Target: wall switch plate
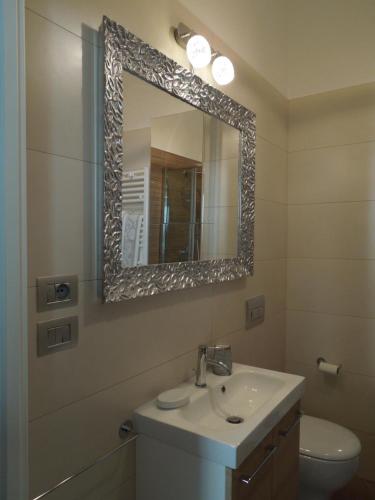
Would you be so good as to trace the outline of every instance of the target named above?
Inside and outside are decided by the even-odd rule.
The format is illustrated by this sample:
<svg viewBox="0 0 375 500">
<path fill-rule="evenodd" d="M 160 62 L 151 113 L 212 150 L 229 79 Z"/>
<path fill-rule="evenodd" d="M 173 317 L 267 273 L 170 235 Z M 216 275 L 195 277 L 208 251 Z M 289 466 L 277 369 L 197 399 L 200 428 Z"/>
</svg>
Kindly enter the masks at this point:
<svg viewBox="0 0 375 500">
<path fill-rule="evenodd" d="M 77 315 L 72 317 L 67 317 L 54 320 L 37 323 L 37 350 L 38 356 L 42 356 L 70 348 L 75 347 L 78 342 L 78 319 Z"/>
<path fill-rule="evenodd" d="M 78 277 L 75 275 L 70 275 L 68 276 L 58 276 L 37 278 L 37 308 L 38 312 L 60 308 L 64 307 L 77 305 L 78 301 Z"/>
<path fill-rule="evenodd" d="M 246 303 L 246 328 L 248 329 L 253 327 L 263 322 L 265 315 L 265 296 L 261 295 L 247 300 Z"/>
</svg>

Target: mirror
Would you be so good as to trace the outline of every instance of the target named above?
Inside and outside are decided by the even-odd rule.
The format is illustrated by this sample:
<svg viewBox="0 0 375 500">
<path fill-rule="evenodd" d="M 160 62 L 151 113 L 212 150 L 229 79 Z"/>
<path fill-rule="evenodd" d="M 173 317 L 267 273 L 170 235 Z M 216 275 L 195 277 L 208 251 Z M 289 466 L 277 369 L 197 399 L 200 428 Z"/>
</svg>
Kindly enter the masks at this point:
<svg viewBox="0 0 375 500">
<path fill-rule="evenodd" d="M 240 134 L 237 129 L 124 71 L 123 77 L 124 95 L 124 123 L 123 136 L 125 153 L 122 182 L 122 266 L 127 267 L 237 257 L 239 181 L 239 148 Z"/>
<path fill-rule="evenodd" d="M 103 235 L 103 300 L 108 303 L 241 278 L 253 273 L 254 261 L 255 169 L 255 145 L 256 133 L 255 114 L 144 42 L 115 22 L 105 17 L 103 21 L 104 51 L 104 192 Z"/>
</svg>

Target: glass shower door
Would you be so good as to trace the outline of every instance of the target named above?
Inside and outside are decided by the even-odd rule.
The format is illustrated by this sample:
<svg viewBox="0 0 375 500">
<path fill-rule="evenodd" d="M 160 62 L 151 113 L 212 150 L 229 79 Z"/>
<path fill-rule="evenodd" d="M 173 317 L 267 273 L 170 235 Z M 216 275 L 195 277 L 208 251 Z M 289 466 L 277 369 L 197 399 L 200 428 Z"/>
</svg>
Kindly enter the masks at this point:
<svg viewBox="0 0 375 500">
<path fill-rule="evenodd" d="M 201 211 L 201 202 L 202 170 L 199 168 L 184 169 L 180 168 L 163 168 L 163 189 L 162 220 L 160 240 L 160 256 L 163 263 L 187 261 L 195 260 L 199 259 Z"/>
</svg>

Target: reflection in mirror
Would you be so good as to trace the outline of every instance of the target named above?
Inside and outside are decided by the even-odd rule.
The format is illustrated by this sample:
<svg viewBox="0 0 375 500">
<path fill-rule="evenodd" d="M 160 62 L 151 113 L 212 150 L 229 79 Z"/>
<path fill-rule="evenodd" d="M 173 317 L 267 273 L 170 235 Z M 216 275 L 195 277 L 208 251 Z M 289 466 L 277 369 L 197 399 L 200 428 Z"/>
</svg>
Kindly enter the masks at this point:
<svg viewBox="0 0 375 500">
<path fill-rule="evenodd" d="M 238 130 L 124 71 L 124 160 L 122 190 L 122 267 L 237 257 L 239 198 L 239 140 L 240 134 Z"/>
</svg>

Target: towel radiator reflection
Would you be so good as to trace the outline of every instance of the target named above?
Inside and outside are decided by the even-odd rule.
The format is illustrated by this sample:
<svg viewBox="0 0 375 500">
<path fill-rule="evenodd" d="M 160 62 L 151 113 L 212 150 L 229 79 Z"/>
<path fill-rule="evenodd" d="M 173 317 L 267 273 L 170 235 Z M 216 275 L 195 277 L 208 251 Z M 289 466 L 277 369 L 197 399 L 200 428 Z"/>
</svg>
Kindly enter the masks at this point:
<svg viewBox="0 0 375 500">
<path fill-rule="evenodd" d="M 137 237 L 135 242 L 131 242 L 127 241 L 127 237 L 123 233 L 122 242 L 122 248 L 123 254 L 122 263 L 124 267 L 129 266 L 146 265 L 148 262 L 148 243 L 149 197 L 149 168 L 125 171 L 123 174 L 122 184 L 123 232 L 124 233 L 124 225 L 126 218 L 130 219 L 138 216 L 139 220 L 135 224 L 138 229 Z M 130 260 L 125 251 L 126 244 L 131 247 L 135 247 L 131 253 Z"/>
</svg>

